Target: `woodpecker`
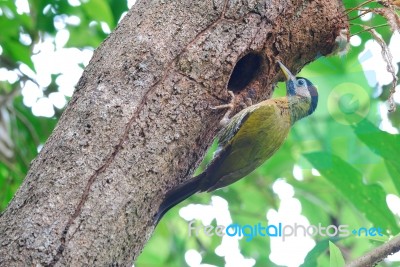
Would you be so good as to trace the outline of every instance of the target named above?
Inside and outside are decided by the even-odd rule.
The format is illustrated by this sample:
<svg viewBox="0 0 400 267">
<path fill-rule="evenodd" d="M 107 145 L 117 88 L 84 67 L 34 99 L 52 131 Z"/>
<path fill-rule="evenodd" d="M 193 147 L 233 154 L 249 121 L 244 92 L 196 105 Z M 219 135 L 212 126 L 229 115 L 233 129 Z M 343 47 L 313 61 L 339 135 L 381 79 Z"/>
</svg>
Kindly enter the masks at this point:
<svg viewBox="0 0 400 267">
<path fill-rule="evenodd" d="M 210 192 L 229 185 L 237 181 L 250 173 L 272 156 L 281 146 L 288 135 L 291 127 L 295 122 L 310 115 L 315 111 L 318 101 L 318 94 L 316 88 L 308 79 L 294 76 L 282 63 L 278 63 L 286 78 L 286 96 L 273 99 L 269 99 L 243 109 L 230 119 L 217 136 L 218 140 L 218 147 L 205 171 L 174 189 L 168 192 L 159 209 L 155 219 L 156 225 L 168 210 L 190 196 L 198 192 Z"/>
</svg>

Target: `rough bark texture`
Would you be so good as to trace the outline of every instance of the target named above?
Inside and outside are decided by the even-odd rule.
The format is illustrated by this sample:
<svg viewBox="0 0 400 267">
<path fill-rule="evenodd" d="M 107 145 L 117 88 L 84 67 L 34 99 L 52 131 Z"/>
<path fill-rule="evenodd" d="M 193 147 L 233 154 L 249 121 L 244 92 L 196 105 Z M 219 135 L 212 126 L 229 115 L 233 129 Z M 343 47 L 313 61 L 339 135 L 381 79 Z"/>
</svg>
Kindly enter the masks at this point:
<svg viewBox="0 0 400 267">
<path fill-rule="evenodd" d="M 140 252 L 153 230 L 152 219 L 165 193 L 170 189 L 190 177 L 218 130 L 218 123 L 225 111 L 211 111 L 210 106 L 228 102 L 227 88 L 256 102 L 271 95 L 274 84 L 281 78 L 275 61 L 280 60 L 294 72 L 318 56 L 330 53 L 340 29 L 348 27 L 342 16 L 342 1 L 310 0 L 259 0 L 235 1 L 207 0 L 145 1 L 138 1 L 114 31 L 95 52 L 78 85 L 74 95 L 56 128 L 32 166 L 23 184 L 5 212 L 0 216 L 0 266 L 62 265 L 77 266 L 130 265 Z M 243 56 L 241 67 L 229 79 L 236 64 Z"/>
</svg>

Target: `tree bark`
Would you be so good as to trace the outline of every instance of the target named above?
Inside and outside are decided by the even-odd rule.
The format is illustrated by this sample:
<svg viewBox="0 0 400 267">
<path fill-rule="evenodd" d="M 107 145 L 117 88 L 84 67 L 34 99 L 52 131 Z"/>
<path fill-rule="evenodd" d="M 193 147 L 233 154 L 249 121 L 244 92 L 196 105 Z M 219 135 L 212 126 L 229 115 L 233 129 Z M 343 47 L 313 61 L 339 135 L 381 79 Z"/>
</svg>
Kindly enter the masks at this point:
<svg viewBox="0 0 400 267">
<path fill-rule="evenodd" d="M 348 263 L 345 267 L 370 267 L 377 266 L 378 263 L 382 261 L 390 255 L 392 255 L 397 252 L 400 251 L 400 236 L 396 236 L 392 238 L 392 239 L 368 252 L 362 256 Z"/>
<path fill-rule="evenodd" d="M 153 217 L 167 191 L 190 178 L 218 130 L 218 123 L 225 111 L 213 111 L 209 107 L 229 102 L 228 89 L 243 97 L 251 97 L 255 103 L 270 96 L 276 82 L 283 78 L 276 63 L 279 59 L 294 72 L 317 57 L 331 53 L 340 30 L 348 27 L 341 1 L 309 0 L 259 0 L 237 1 L 205 0 L 147 1 L 141 0 L 136 3 L 114 31 L 95 52 L 77 86 L 76 91 L 53 133 L 32 165 L 25 180 L 7 209 L 0 217 L 0 266 L 25 266 L 29 265 L 60 266 L 95 266 L 114 265 L 131 266 L 132 262 L 139 254 L 153 230 Z"/>
</svg>

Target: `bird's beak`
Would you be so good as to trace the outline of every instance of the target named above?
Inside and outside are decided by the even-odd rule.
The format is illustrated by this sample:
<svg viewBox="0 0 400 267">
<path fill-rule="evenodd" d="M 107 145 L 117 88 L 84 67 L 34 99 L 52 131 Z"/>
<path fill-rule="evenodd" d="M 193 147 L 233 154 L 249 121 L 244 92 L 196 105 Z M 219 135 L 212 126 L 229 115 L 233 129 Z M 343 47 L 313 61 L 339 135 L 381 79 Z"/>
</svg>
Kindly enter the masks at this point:
<svg viewBox="0 0 400 267">
<path fill-rule="evenodd" d="M 292 80 L 294 82 L 296 81 L 296 77 L 290 72 L 288 68 L 286 68 L 279 60 L 278 63 L 287 80 L 287 81 Z"/>
</svg>

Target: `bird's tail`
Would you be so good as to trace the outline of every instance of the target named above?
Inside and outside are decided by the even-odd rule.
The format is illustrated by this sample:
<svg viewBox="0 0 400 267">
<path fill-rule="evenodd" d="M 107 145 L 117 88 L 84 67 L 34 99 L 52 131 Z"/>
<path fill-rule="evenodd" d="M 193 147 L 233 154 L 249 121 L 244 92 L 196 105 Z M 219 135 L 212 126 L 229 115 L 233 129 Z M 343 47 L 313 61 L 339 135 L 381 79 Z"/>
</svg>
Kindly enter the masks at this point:
<svg viewBox="0 0 400 267">
<path fill-rule="evenodd" d="M 202 179 L 205 175 L 205 172 L 189 180 L 183 184 L 172 190 L 167 193 L 162 203 L 159 208 L 154 220 L 156 226 L 161 219 L 170 209 L 176 205 L 189 197 L 194 194 L 200 191 L 200 187 Z"/>
</svg>

